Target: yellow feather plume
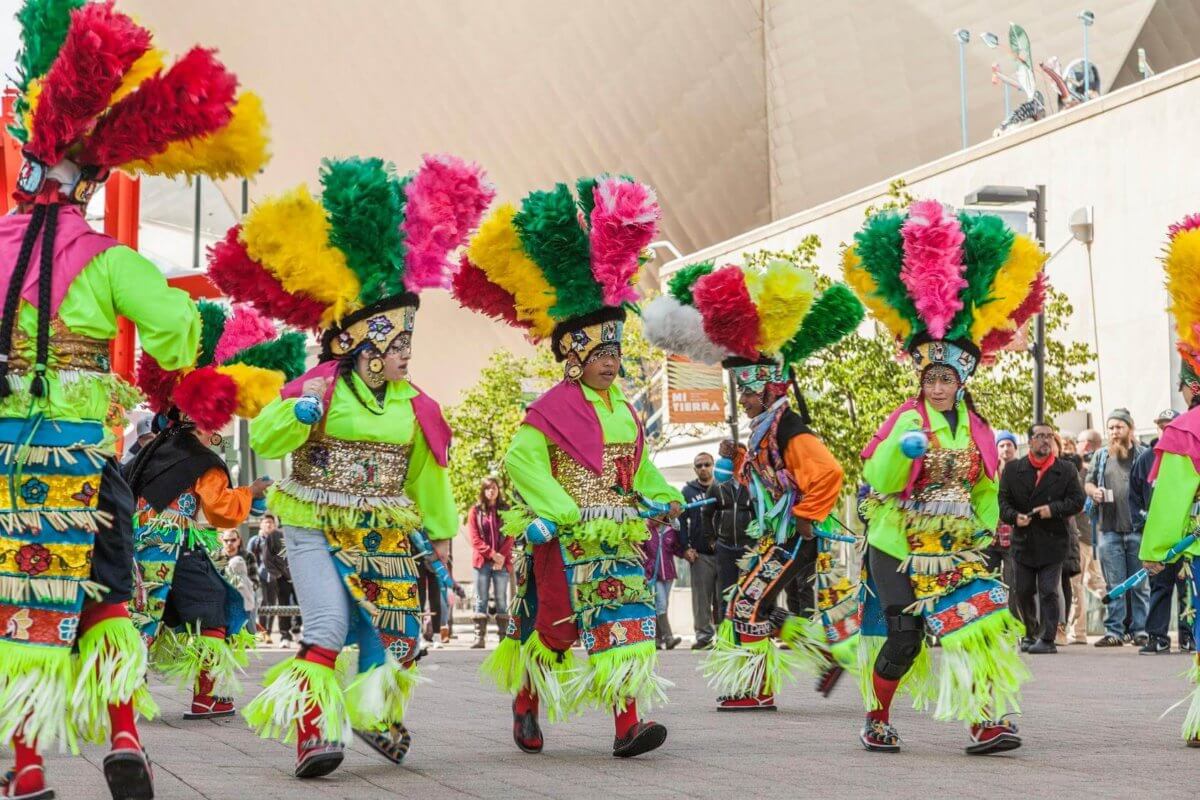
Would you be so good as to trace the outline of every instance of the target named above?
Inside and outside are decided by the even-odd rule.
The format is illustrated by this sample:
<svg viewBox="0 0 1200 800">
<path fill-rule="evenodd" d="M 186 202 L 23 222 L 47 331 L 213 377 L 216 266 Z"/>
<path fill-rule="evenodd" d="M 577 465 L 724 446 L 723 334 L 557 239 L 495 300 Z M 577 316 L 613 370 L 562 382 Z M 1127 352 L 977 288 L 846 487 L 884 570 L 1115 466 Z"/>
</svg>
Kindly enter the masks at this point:
<svg viewBox="0 0 1200 800">
<path fill-rule="evenodd" d="M 468 246 L 468 258 L 487 275 L 490 280 L 514 296 L 517 318 L 531 322 L 533 337 L 544 338 L 552 333 L 555 323 L 547 311 L 556 301 L 556 293 L 535 263 L 525 254 L 513 222 L 517 209 L 511 204 L 503 204 L 482 224 Z"/>
<path fill-rule="evenodd" d="M 230 377 L 236 384 L 238 389 L 237 398 L 238 403 L 236 414 L 244 419 L 252 419 L 258 415 L 264 406 L 277 397 L 285 382 L 285 375 L 281 372 L 244 364 L 236 363 L 217 367 L 216 371 Z"/>
<path fill-rule="evenodd" d="M 745 282 L 752 301 L 756 307 L 759 319 L 758 346 L 763 353 L 775 354 L 798 330 L 813 301 L 815 286 L 813 274 L 786 260 L 772 260 L 763 273 L 744 269 Z"/>
<path fill-rule="evenodd" d="M 330 227 L 323 206 L 312 197 L 304 184 L 288 192 L 256 205 L 245 218 L 241 233 L 241 239 L 249 255 L 267 268 L 289 293 L 302 293 L 328 305 L 322 316 L 322 324 L 328 327 L 359 306 L 357 299 L 361 289 L 358 277 L 348 266 L 343 252 L 329 244 Z"/>
<path fill-rule="evenodd" d="M 1200 322 L 1200 228 L 1179 232 L 1168 247 L 1164 261 L 1164 269 L 1166 273 L 1166 287 L 1170 301 L 1169 310 L 1175 318 L 1178 338 L 1195 350 L 1200 344 L 1200 333 L 1195 328 Z"/>
<path fill-rule="evenodd" d="M 110 99 L 108 105 L 112 106 L 131 93 L 145 80 L 162 69 L 165 63 L 165 52 L 156 48 L 151 48 L 135 61 Z"/>
<path fill-rule="evenodd" d="M 25 97 L 27 105 L 27 109 L 23 115 L 22 124 L 26 131 L 32 131 L 32 119 L 39 103 L 42 90 L 42 80 L 39 78 L 30 81 L 26 89 Z"/>
<path fill-rule="evenodd" d="M 207 137 L 174 142 L 162 153 L 149 159 L 132 162 L 121 167 L 125 172 L 168 176 L 204 174 L 214 179 L 233 177 L 250 178 L 257 174 L 270 158 L 267 133 L 268 125 L 261 98 L 253 92 L 246 92 L 238 96 L 231 121 L 222 129 Z"/>
<path fill-rule="evenodd" d="M 1007 258 L 998 271 L 994 280 L 991 294 L 992 300 L 976 308 L 972 323 L 970 339 L 977 344 L 991 331 L 1012 328 L 1012 323 L 1008 316 L 1029 296 L 1033 282 L 1047 259 L 1047 255 L 1028 235 L 1016 234 Z"/>
<path fill-rule="evenodd" d="M 871 275 L 862 265 L 854 246 L 848 246 L 843 253 L 843 268 L 846 282 L 878 321 L 882 324 L 899 340 L 907 340 L 912 331 L 910 322 L 899 314 L 894 308 L 877 296 L 877 284 Z"/>
</svg>

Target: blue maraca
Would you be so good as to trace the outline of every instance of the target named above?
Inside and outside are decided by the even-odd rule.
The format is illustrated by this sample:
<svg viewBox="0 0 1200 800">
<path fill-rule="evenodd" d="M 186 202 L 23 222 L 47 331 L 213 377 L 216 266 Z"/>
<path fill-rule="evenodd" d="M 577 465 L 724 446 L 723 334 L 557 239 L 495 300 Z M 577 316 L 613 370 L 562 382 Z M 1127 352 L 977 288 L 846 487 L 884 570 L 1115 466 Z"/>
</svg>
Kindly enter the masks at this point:
<svg viewBox="0 0 1200 800">
<path fill-rule="evenodd" d="M 905 456 L 911 459 L 915 459 L 923 456 L 928 449 L 929 443 L 928 437 L 922 430 L 913 430 L 902 435 L 900 441 L 900 449 Z"/>
<path fill-rule="evenodd" d="M 312 425 L 318 422 L 323 416 L 323 406 L 319 398 L 308 395 L 299 398 L 294 407 L 294 413 L 298 421 L 307 425 Z"/>
<path fill-rule="evenodd" d="M 727 481 L 733 477 L 733 464 L 732 460 L 726 457 L 721 457 L 716 460 L 714 470 L 714 478 L 718 483 Z"/>
</svg>

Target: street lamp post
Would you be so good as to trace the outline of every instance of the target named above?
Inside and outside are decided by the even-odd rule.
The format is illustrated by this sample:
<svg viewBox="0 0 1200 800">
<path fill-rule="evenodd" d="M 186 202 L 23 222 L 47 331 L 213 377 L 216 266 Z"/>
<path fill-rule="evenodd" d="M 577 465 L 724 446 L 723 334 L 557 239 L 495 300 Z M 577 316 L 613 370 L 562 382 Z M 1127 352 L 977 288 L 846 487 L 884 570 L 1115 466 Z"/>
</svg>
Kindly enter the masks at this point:
<svg viewBox="0 0 1200 800">
<path fill-rule="evenodd" d="M 1084 81 L 1084 99 L 1085 103 L 1089 98 L 1090 92 L 1090 66 L 1088 48 L 1088 32 L 1095 19 L 1094 13 L 1088 10 L 1084 10 L 1078 13 L 1078 18 L 1082 22 L 1083 28 L 1083 59 Z"/>
<path fill-rule="evenodd" d="M 961 143 L 962 148 L 966 149 L 968 145 L 967 103 L 966 84 L 965 48 L 971 38 L 968 30 L 961 28 L 956 30 L 954 34 L 959 44 L 960 88 Z"/>
<path fill-rule="evenodd" d="M 1045 232 L 1046 215 L 1045 206 L 1045 185 L 1040 184 L 1032 188 L 1008 186 L 985 186 L 967 195 L 964 200 L 964 206 L 1004 206 L 1032 202 L 1034 207 L 1032 213 L 1035 237 L 1043 251 L 1046 247 Z M 1031 349 L 1034 360 L 1034 423 L 1045 422 L 1045 320 L 1044 312 L 1037 314 L 1035 322 L 1035 340 Z"/>
</svg>

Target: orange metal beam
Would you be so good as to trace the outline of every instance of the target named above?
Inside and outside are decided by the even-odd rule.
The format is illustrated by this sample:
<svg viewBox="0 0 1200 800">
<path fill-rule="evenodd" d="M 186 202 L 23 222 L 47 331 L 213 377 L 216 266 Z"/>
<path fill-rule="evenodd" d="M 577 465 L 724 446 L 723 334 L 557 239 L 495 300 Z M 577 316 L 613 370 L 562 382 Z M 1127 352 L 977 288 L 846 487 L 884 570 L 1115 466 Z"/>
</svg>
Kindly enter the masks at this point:
<svg viewBox="0 0 1200 800">
<path fill-rule="evenodd" d="M 140 212 L 140 181 L 120 173 L 114 173 L 105 184 L 105 208 L 104 223 L 105 233 L 132 249 L 136 249 L 138 245 L 138 231 Z M 128 381 L 134 381 L 135 369 L 136 339 L 134 325 L 127 319 L 118 317 L 116 337 L 110 345 L 110 358 L 113 371 Z"/>
<path fill-rule="evenodd" d="M 0 112 L 0 192 L 0 213 L 7 213 L 13 203 L 12 197 L 22 163 L 20 143 L 8 133 L 8 126 L 14 121 L 14 104 L 18 96 L 15 88 L 9 87 L 4 92 L 2 99 L 2 112 Z"/>
</svg>

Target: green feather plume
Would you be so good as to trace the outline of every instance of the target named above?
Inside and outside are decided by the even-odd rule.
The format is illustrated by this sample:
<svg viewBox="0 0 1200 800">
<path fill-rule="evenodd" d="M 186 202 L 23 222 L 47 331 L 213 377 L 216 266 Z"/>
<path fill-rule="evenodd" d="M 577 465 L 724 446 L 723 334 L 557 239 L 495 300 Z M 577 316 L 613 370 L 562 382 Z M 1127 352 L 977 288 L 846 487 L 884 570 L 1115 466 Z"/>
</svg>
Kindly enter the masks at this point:
<svg viewBox="0 0 1200 800">
<path fill-rule="evenodd" d="M 198 368 L 210 365 L 213 360 L 215 349 L 222 334 L 227 320 L 227 311 L 223 305 L 203 300 L 199 300 L 196 305 L 201 319 L 202 327 L 200 341 L 200 352 L 195 366 Z"/>
<path fill-rule="evenodd" d="M 798 332 L 782 349 L 783 361 L 788 364 L 799 364 L 818 351 L 835 343 L 857 328 L 864 319 L 865 309 L 849 287 L 836 282 L 823 292 L 813 303 Z"/>
<path fill-rule="evenodd" d="M 668 282 L 668 293 L 682 305 L 694 305 L 692 291 L 694 284 L 702 277 L 714 271 L 714 262 L 710 260 L 685 266 L 672 275 Z"/>
<path fill-rule="evenodd" d="M 403 220 L 404 195 L 393 166 L 378 158 L 351 157 L 339 160 L 323 159 L 320 178 L 323 188 L 321 199 L 331 225 L 330 242 L 345 254 L 348 265 L 358 277 L 362 286 L 361 300 L 368 305 L 378 300 L 396 284 L 402 285 L 405 252 L 400 224 Z"/>
<path fill-rule="evenodd" d="M 903 262 L 903 242 L 901 228 L 907 216 L 891 211 L 886 211 L 875 215 L 868 220 L 863 229 L 855 234 L 856 250 L 863 266 L 873 278 L 877 286 L 876 295 L 911 323 L 913 335 L 922 331 L 925 327 L 901 277 Z"/>
<path fill-rule="evenodd" d="M 279 338 L 248 347 L 236 354 L 228 363 L 240 363 L 256 367 L 283 372 L 289 382 L 304 373 L 306 357 L 306 338 L 304 334 L 296 332 L 282 334 Z"/>
<path fill-rule="evenodd" d="M 524 198 L 521 209 L 515 216 L 513 222 L 526 253 L 537 265 L 547 280 L 556 289 L 557 303 L 548 310 L 555 320 L 564 320 L 590 313 L 603 307 L 602 292 L 591 272 L 589 243 L 587 235 L 577 222 L 575 200 L 566 184 L 558 183 L 553 191 L 534 191 Z"/>
<path fill-rule="evenodd" d="M 591 215 L 595 205 L 594 190 L 597 183 L 601 176 L 595 177 L 582 177 L 577 180 L 576 185 L 576 190 L 578 197 L 578 205 L 582 213 L 584 220 L 590 225 Z"/>
<path fill-rule="evenodd" d="M 46 74 L 62 47 L 69 27 L 71 12 L 85 4 L 83 0 L 27 0 L 15 16 L 21 28 L 22 47 L 17 56 L 17 89 L 20 94 L 14 106 L 15 124 L 9 127 L 15 138 L 24 143 L 28 140 L 28 131 L 24 129 L 23 118 L 29 107 L 25 96 L 30 83 Z"/>
<path fill-rule="evenodd" d="M 961 294 L 964 306 L 955 317 L 947 334 L 948 339 L 963 338 L 969 335 L 976 308 L 993 300 L 991 293 L 996 276 L 1007 258 L 1015 235 L 1001 217 L 994 215 L 974 215 L 960 213 L 958 219 L 965 236 L 963 247 L 965 268 L 964 277 L 968 284 Z"/>
</svg>

